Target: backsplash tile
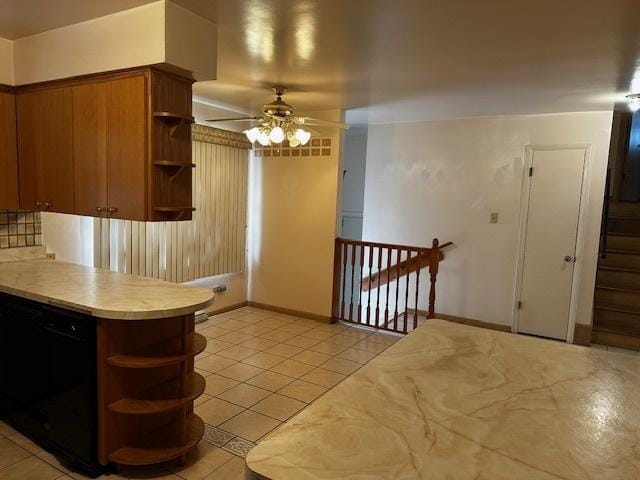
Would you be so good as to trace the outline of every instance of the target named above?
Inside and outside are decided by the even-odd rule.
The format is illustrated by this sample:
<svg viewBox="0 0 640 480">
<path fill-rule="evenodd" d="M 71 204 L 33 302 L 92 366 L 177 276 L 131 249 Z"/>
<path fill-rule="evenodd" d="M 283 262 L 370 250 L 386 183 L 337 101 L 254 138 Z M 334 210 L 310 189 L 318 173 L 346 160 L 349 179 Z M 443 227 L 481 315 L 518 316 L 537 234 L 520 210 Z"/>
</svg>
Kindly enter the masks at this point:
<svg viewBox="0 0 640 480">
<path fill-rule="evenodd" d="M 0 249 L 30 246 L 38 246 L 42 245 L 41 215 L 40 212 L 35 212 L 19 210 L 0 210 Z"/>
</svg>

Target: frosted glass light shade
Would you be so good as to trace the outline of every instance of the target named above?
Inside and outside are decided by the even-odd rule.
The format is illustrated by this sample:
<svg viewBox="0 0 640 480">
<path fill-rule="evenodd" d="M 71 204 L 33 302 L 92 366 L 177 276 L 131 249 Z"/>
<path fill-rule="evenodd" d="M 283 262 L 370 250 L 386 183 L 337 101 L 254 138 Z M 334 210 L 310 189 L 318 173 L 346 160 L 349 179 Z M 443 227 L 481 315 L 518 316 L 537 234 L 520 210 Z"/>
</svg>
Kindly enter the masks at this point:
<svg viewBox="0 0 640 480">
<path fill-rule="evenodd" d="M 266 132 L 260 131 L 257 139 L 259 143 L 263 146 L 269 146 L 271 143 L 269 136 Z"/>
<path fill-rule="evenodd" d="M 635 95 L 631 95 L 627 96 L 627 100 L 629 108 L 632 112 L 637 112 L 640 108 L 640 94 L 633 94 Z"/>
<path fill-rule="evenodd" d="M 275 126 L 271 131 L 269 135 L 269 139 L 274 143 L 280 143 L 284 140 L 285 136 L 285 134 L 282 128 L 278 126 Z"/>
<path fill-rule="evenodd" d="M 259 134 L 260 136 L 260 131 L 257 127 L 253 127 L 253 128 L 246 130 L 243 132 L 247 137 L 250 142 L 253 143 L 258 140 Z"/>
<path fill-rule="evenodd" d="M 311 136 L 311 133 L 301 129 L 297 129 L 294 135 L 296 139 L 298 139 L 302 145 L 306 145 L 309 141 Z"/>
</svg>

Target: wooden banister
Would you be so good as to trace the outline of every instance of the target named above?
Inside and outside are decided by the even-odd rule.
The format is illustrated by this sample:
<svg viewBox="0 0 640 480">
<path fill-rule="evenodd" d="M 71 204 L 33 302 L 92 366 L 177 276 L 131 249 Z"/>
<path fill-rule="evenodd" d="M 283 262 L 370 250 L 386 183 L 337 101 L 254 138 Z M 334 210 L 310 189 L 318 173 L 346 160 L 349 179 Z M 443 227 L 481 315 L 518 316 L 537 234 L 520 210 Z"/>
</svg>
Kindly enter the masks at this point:
<svg viewBox="0 0 640 480">
<path fill-rule="evenodd" d="M 335 242 L 333 290 L 332 301 L 332 321 L 341 320 L 403 333 L 416 328 L 418 324 L 418 306 L 420 293 L 420 270 L 429 268 L 428 311 L 429 318 L 435 315 L 436 282 L 440 263 L 444 258 L 442 249 L 453 244 L 450 241 L 440 245 L 438 238 L 433 239 L 431 247 L 423 247 L 336 238 Z M 409 308 L 410 297 L 409 292 L 410 288 L 415 289 L 414 307 Z M 409 310 L 413 311 L 411 320 Z"/>
</svg>

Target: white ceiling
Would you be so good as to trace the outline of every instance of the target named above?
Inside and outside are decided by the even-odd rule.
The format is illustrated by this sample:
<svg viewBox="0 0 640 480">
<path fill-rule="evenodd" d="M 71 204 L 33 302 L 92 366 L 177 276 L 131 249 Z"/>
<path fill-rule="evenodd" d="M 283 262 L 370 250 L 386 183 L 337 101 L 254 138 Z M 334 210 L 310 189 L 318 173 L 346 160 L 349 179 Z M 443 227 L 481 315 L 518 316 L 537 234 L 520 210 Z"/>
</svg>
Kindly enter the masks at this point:
<svg viewBox="0 0 640 480">
<path fill-rule="evenodd" d="M 640 0 L 230 0 L 219 1 L 219 59 L 217 80 L 195 84 L 195 94 L 217 103 L 235 106 L 235 110 L 257 113 L 261 105 L 272 98 L 269 87 L 276 83 L 288 85 L 292 91 L 285 99 L 302 110 L 353 109 L 348 116 L 351 121 L 376 123 L 480 115 L 600 110 L 611 108 L 614 100 L 627 92 L 640 54 Z"/>
<path fill-rule="evenodd" d="M 217 0 L 174 0 L 184 5 L 209 9 L 209 18 L 217 16 L 219 27 L 218 80 L 195 84 L 194 94 L 219 108 L 199 104 L 195 114 L 200 118 L 259 113 L 262 104 L 272 99 L 271 85 L 284 84 L 291 88 L 285 99 L 305 111 L 345 109 L 351 121 L 376 123 L 482 115 L 598 110 L 607 109 L 630 90 L 636 65 L 640 65 L 640 0 Z M 152 0 L 0 0 L 0 37 L 17 38 L 143 4 Z"/>
</svg>

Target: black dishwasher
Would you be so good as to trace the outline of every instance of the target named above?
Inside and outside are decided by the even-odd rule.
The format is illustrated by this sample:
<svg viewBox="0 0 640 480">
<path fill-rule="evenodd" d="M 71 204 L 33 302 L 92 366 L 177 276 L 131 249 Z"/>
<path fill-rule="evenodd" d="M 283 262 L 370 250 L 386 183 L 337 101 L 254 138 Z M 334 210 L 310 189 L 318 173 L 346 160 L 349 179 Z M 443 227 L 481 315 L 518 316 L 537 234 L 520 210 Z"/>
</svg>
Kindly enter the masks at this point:
<svg viewBox="0 0 640 480">
<path fill-rule="evenodd" d="M 98 474 L 100 470 L 97 460 L 97 381 L 96 352 L 96 323 L 93 317 L 5 295 L 0 295 L 0 415 L 20 431 L 68 463 L 92 474 Z"/>
</svg>

